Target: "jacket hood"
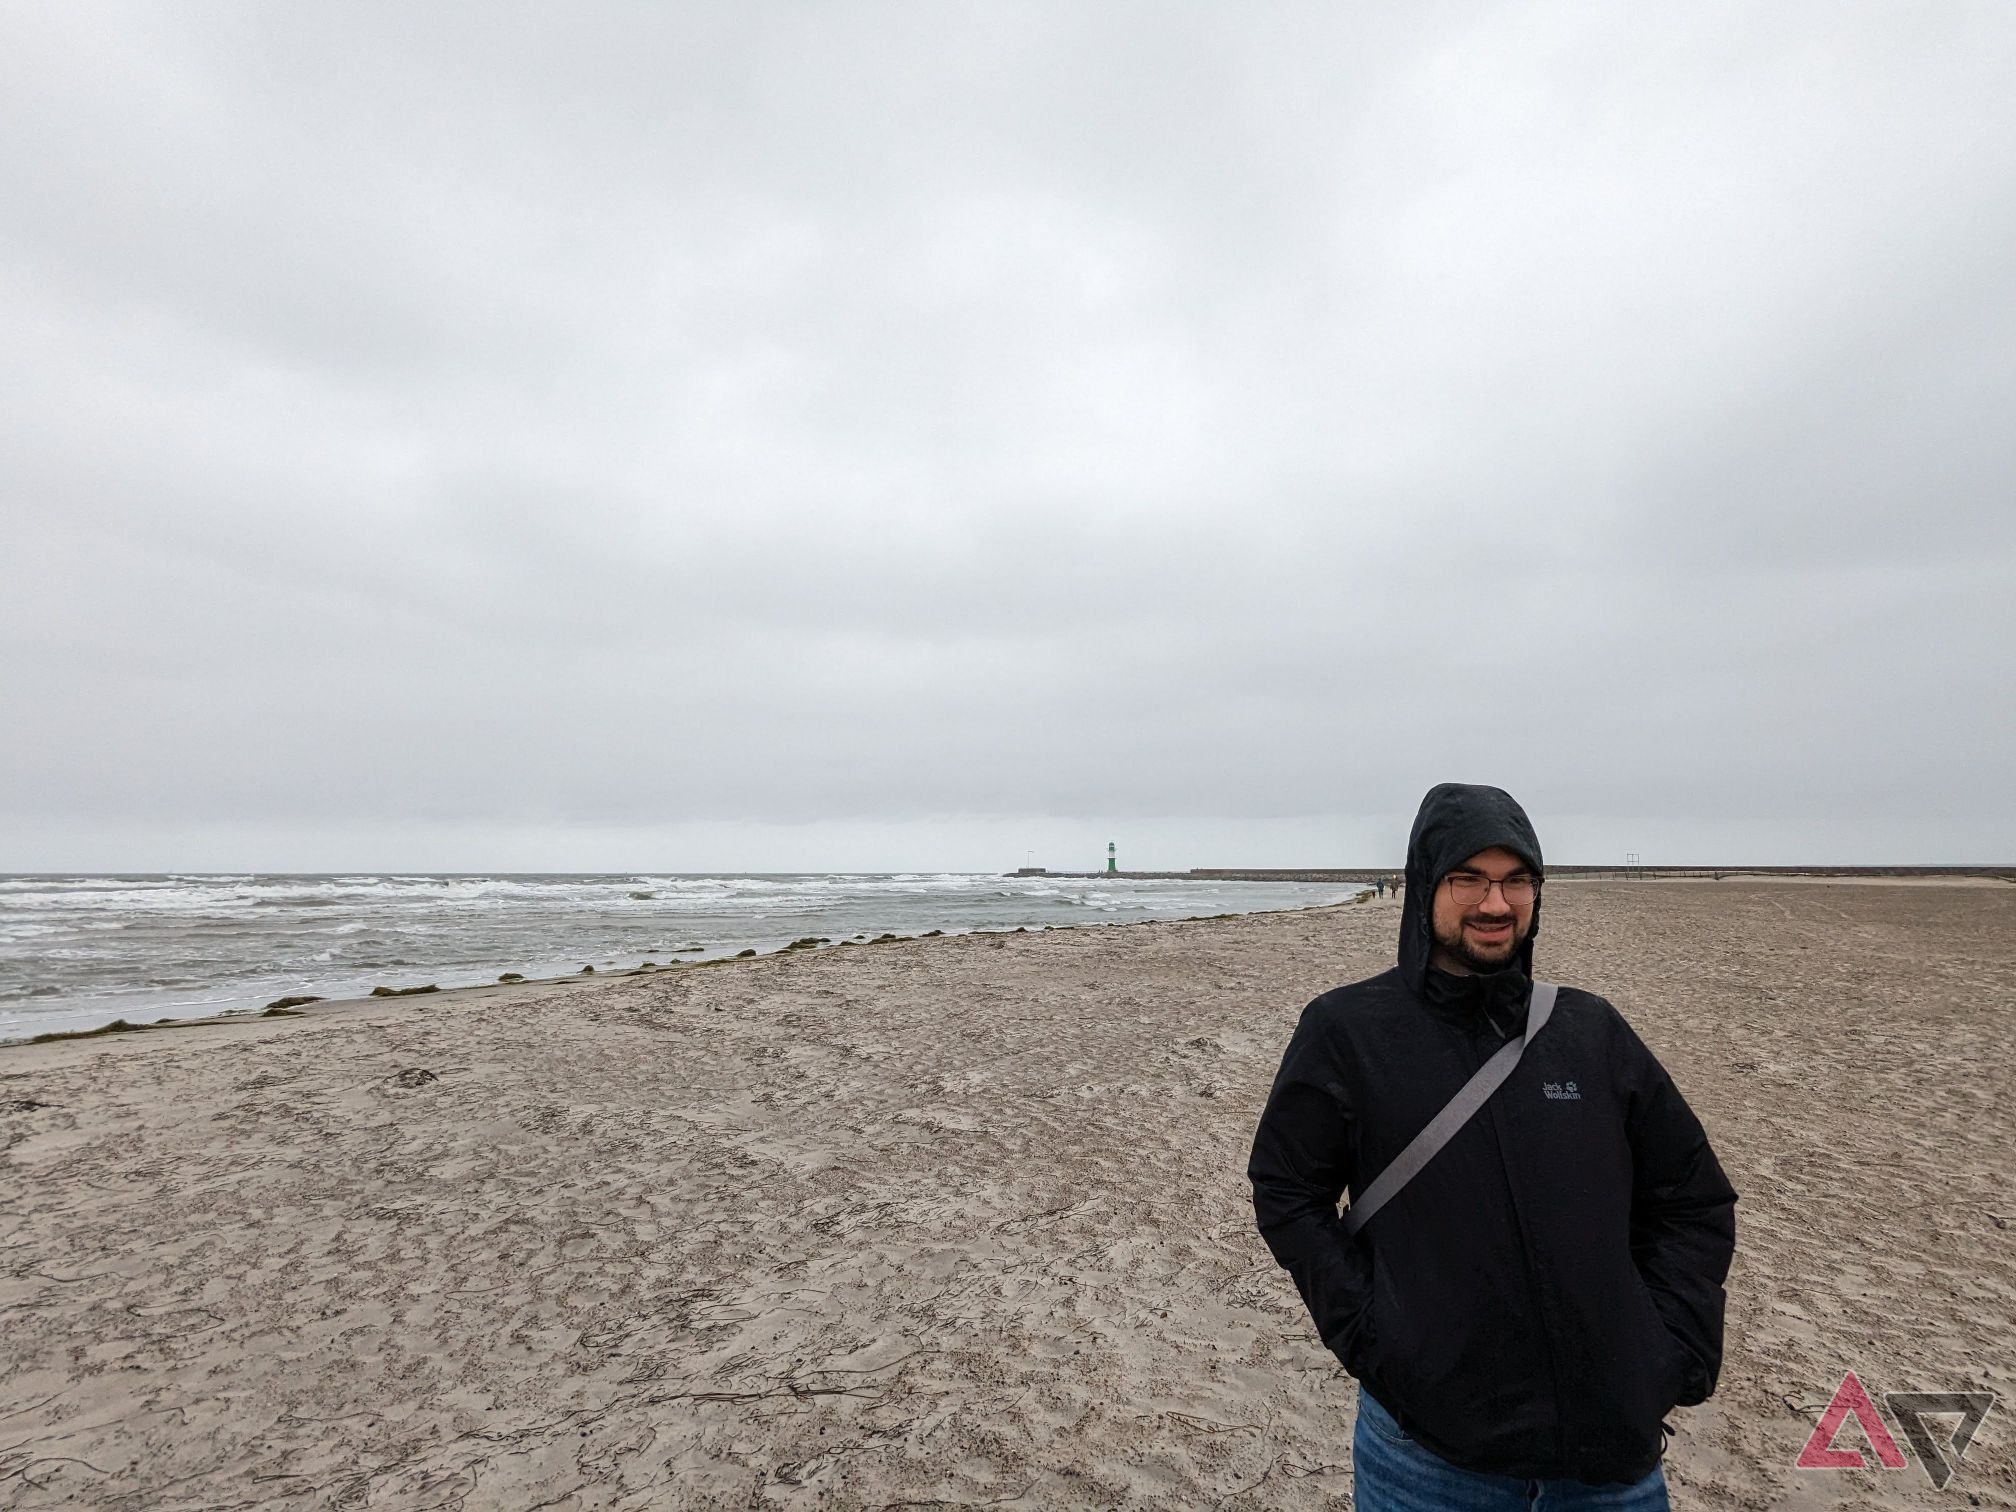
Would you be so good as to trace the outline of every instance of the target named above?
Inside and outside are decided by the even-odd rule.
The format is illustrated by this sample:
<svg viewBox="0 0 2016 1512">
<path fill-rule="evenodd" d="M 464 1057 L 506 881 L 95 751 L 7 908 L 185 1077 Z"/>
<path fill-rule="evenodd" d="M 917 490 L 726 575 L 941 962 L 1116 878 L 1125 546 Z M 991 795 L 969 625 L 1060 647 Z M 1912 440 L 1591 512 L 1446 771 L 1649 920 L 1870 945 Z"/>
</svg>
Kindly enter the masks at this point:
<svg viewBox="0 0 2016 1512">
<path fill-rule="evenodd" d="M 1521 857 L 1537 876 L 1544 875 L 1542 852 L 1530 821 L 1518 802 L 1498 787 L 1447 783 L 1435 786 L 1424 797 L 1409 837 L 1399 947 L 1399 964 L 1403 980 L 1417 998 L 1424 997 L 1433 942 L 1432 907 L 1435 888 L 1447 873 L 1486 848 L 1503 847 Z M 1519 971 L 1531 977 L 1534 938 L 1539 934 L 1540 900 L 1535 898 L 1532 929 L 1518 953 Z"/>
</svg>

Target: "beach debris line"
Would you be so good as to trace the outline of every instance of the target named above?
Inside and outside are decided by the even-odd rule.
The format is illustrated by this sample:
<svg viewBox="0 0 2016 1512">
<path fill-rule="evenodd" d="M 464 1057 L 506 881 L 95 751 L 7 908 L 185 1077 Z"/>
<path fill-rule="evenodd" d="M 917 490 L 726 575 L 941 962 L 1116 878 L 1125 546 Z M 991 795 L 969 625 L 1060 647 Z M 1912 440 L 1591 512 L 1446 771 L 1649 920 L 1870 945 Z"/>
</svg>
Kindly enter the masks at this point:
<svg viewBox="0 0 2016 1512">
<path fill-rule="evenodd" d="M 441 990 L 436 983 L 418 986 L 399 988 L 380 985 L 371 989 L 370 997 L 379 998 L 436 993 Z"/>
<path fill-rule="evenodd" d="M 292 1009 L 324 1000 L 320 995 L 290 995 L 274 1000 L 265 1006 L 265 1013 L 274 1013 Z"/>
<path fill-rule="evenodd" d="M 122 1018 L 100 1027 L 86 1030 L 45 1032 L 30 1037 L 29 1043 L 43 1043 L 86 1038 L 118 1033 L 141 1032 L 153 1026 L 132 1023 Z M 164 1018 L 158 1023 L 171 1023 L 176 1021 Z"/>
<path fill-rule="evenodd" d="M 522 973 L 514 972 L 504 972 L 497 979 L 499 983 L 506 983 L 523 982 L 526 978 Z"/>
</svg>

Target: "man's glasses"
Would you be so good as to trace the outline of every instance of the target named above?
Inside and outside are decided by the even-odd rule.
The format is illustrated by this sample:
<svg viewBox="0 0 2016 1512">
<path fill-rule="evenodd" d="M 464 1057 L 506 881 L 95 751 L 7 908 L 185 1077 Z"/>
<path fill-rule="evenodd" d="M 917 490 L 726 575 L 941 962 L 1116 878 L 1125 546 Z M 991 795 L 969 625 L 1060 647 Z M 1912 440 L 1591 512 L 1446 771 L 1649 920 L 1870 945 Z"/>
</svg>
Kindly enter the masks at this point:
<svg viewBox="0 0 2016 1512">
<path fill-rule="evenodd" d="M 1499 889 L 1506 904 L 1515 907 L 1524 906 L 1535 901 L 1540 887 L 1540 879 L 1530 874 L 1516 874 L 1499 882 L 1471 872 L 1451 872 L 1445 878 L 1452 899 L 1460 905 L 1469 906 L 1483 902 L 1494 886 Z"/>
</svg>

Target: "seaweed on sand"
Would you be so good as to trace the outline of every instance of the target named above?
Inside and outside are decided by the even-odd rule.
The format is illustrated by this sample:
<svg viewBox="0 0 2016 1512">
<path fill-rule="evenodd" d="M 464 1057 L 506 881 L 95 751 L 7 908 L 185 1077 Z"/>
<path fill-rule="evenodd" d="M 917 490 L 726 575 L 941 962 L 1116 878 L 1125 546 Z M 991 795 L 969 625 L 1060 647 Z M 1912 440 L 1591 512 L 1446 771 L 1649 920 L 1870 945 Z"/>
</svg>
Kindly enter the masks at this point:
<svg viewBox="0 0 2016 1512">
<path fill-rule="evenodd" d="M 142 1032 L 154 1026 L 132 1023 L 122 1018 L 100 1027 L 86 1030 L 45 1032 L 30 1037 L 30 1043 L 42 1043 L 89 1038 L 121 1033 Z"/>
</svg>

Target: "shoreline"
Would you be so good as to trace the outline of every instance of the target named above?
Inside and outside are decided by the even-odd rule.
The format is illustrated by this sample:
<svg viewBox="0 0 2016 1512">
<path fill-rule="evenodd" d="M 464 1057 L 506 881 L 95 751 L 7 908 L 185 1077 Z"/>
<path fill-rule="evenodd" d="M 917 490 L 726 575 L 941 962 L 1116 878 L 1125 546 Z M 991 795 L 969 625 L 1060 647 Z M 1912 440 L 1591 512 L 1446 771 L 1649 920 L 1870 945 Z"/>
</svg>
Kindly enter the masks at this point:
<svg viewBox="0 0 2016 1512">
<path fill-rule="evenodd" d="M 128 891 L 118 877 L 72 878 L 59 888 L 0 894 L 0 932 L 11 941 L 0 964 L 0 1044 L 56 1033 L 123 1032 L 286 1007 L 301 999 L 341 1000 L 428 988 L 476 988 L 515 978 L 537 980 L 709 961 L 843 940 L 861 943 L 887 936 L 1087 924 L 1273 909 L 1346 900 L 1361 889 L 1339 884 L 1123 884 L 1004 881 L 985 874 L 857 878 L 821 875 L 777 881 L 746 877 L 343 877 L 319 881 L 294 877 L 170 878 Z"/>
<path fill-rule="evenodd" d="M 414 976 L 445 975 L 450 985 L 422 981 L 412 985 L 376 984 L 366 991 L 349 972 L 349 980 L 325 988 L 297 973 L 290 984 L 275 982 L 249 994 L 223 979 L 210 989 L 226 1007 L 153 1003 L 122 990 L 73 1000 L 53 996 L 38 1013 L 10 1015 L 18 1021 L 0 1035 L 0 1052 L 26 1044 L 147 1032 L 296 1014 L 296 1003 L 309 1002 L 320 1008 L 382 996 L 494 992 L 509 984 L 556 986 L 578 975 L 618 978 L 644 971 L 688 968 L 808 946 L 806 938 L 781 944 L 782 934 L 767 938 L 732 938 L 722 945 L 671 950 L 661 962 L 645 957 L 637 967 L 588 946 L 595 968 L 578 972 L 553 970 L 551 942 L 534 948 L 548 959 L 528 966 L 536 976 L 501 971 L 497 979 L 469 980 L 475 970 L 464 961 L 412 968 Z M 2016 868 L 1925 866 L 1903 867 L 1608 870 L 1594 867 L 1558 866 L 1549 870 L 1556 886 L 1602 880 L 1728 884 L 1750 882 L 1895 886 L 1986 887 L 2016 883 Z M 1199 868 L 1186 872 L 1058 872 L 1026 867 L 1003 878 L 1074 881 L 1173 881 L 1213 886 L 1278 883 L 1368 887 L 1395 874 L 1383 869 L 1244 870 Z M 1101 923 L 1038 923 L 1032 920 L 1021 927 L 1034 929 L 1108 927 Z M 864 931 L 839 944 L 872 943 Z M 980 932 L 1005 932 L 1006 925 L 977 925 Z M 56 1019 L 53 1027 L 37 1028 L 36 1016 Z M 74 1001 L 92 1007 L 66 1010 L 60 1005 Z M 972 927 L 953 927 L 949 933 L 972 933 Z M 819 948 L 832 948 L 836 941 L 820 940 Z M 931 930 L 908 938 L 949 931 Z"/>
<path fill-rule="evenodd" d="M 513 994 L 590 989 L 642 977 L 656 977 L 733 966 L 790 955 L 811 955 L 903 943 L 987 936 L 1037 935 L 1078 930 L 1118 929 L 1326 911 L 1396 901 L 1365 895 L 1341 902 L 1173 919 L 1148 919 L 993 930 L 934 930 L 915 935 L 889 934 L 881 938 L 795 945 L 680 961 L 641 964 L 637 967 L 441 987 L 424 984 L 347 998 L 282 998 L 264 1007 L 134 1024 L 123 1020 L 94 1028 L 0 1038 L 0 1069 L 5 1067 L 7 1054 L 26 1048 L 83 1041 L 124 1041 L 161 1031 L 267 1024 L 277 1026 L 294 1019 L 325 1019 L 363 1009 L 382 1009 L 410 1001 L 416 1006 L 466 1001 L 474 998 L 507 999 Z"/>
<path fill-rule="evenodd" d="M 161 1031 L 266 1023 L 295 1018 L 317 1019 L 414 997 L 440 1003 L 484 995 L 501 998 L 533 990 L 557 990 L 741 963 L 753 959 L 934 938 L 959 938 L 974 934 L 1048 933 L 1063 930 L 1108 929 L 1309 912 L 1397 903 L 1396 892 L 1380 897 L 1367 891 L 1355 899 L 1292 908 L 1169 919 L 1130 920 L 998 930 L 945 930 L 881 939 L 834 941 L 811 947 L 787 945 L 775 949 L 642 964 L 637 967 L 436 987 L 425 984 L 357 997 L 321 998 L 291 1006 L 288 996 L 260 1008 L 247 1008 L 137 1023 L 119 1019 L 97 1027 L 0 1037 L 0 1061 L 27 1046 L 87 1040 L 125 1039 Z M 1888 869 L 1717 872 L 1668 869 L 1631 876 L 1592 868 L 1550 869 L 1551 885 L 1625 880 L 1631 883 L 1817 885 L 1958 888 L 1996 888 L 2016 883 L 2016 870 L 1919 867 Z M 1335 873 L 1299 872 L 1199 875 L 1193 880 L 1338 881 Z M 1119 879 L 1186 879 L 1191 873 L 1118 873 Z M 1040 875 L 1074 879 L 1108 874 L 1047 872 Z"/>
</svg>

